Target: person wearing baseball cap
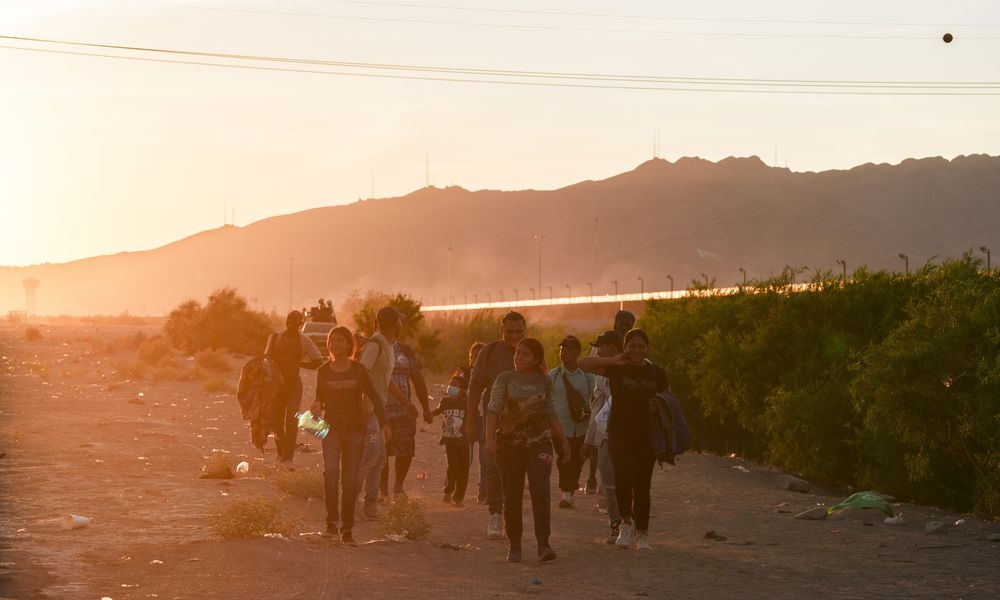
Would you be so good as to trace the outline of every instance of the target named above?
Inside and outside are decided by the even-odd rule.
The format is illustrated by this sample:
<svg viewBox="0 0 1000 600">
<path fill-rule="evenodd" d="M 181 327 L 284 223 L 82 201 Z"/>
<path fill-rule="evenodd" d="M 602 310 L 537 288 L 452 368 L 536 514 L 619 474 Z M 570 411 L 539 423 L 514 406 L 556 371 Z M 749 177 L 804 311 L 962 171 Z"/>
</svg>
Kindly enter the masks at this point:
<svg viewBox="0 0 1000 600">
<path fill-rule="evenodd" d="M 595 455 L 600 476 L 603 505 L 607 510 L 610 530 L 606 542 L 615 545 L 620 531 L 621 519 L 616 497 L 614 473 L 607 442 L 606 421 L 598 425 L 598 417 L 611 401 L 611 392 L 608 378 L 597 374 L 591 406 L 591 414 L 585 439 L 585 445 L 593 449 L 591 461 Z M 600 357 L 611 357 L 621 352 L 624 338 L 617 330 L 610 330 L 601 334 L 589 344 L 596 350 L 596 355 Z"/>
</svg>

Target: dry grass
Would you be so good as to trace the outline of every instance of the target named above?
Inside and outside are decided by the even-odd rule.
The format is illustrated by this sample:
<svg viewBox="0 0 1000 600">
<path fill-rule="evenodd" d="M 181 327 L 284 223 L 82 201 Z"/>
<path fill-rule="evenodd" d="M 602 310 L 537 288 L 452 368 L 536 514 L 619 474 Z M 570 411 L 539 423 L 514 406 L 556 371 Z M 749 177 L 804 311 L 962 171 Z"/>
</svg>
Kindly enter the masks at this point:
<svg viewBox="0 0 1000 600">
<path fill-rule="evenodd" d="M 322 470 L 300 469 L 295 471 L 279 470 L 270 478 L 280 491 L 288 495 L 303 499 L 324 497 L 324 480 Z"/>
<path fill-rule="evenodd" d="M 422 539 L 430 532 L 430 525 L 425 515 L 423 505 L 418 501 L 400 494 L 391 499 L 384 514 L 380 520 L 378 532 L 382 536 L 393 534 L 400 535 L 412 540 Z"/>
<path fill-rule="evenodd" d="M 205 462 L 202 466 L 202 473 L 200 478 L 205 479 L 230 479 L 235 476 L 230 463 L 230 459 L 224 454 L 220 452 L 214 452 L 211 456 L 207 458 Z"/>
<path fill-rule="evenodd" d="M 113 363 L 114 367 L 114 377 L 118 380 L 141 380 L 148 369 L 141 363 L 132 359 L 125 359 L 123 360 L 118 360 Z"/>
<path fill-rule="evenodd" d="M 212 377 L 214 378 L 206 379 L 203 383 L 203 391 L 212 394 L 221 394 L 234 393 L 236 390 L 235 386 L 227 379 L 223 377 Z"/>
<path fill-rule="evenodd" d="M 205 349 L 198 352 L 194 355 L 194 361 L 196 368 L 207 372 L 219 374 L 228 373 L 232 371 L 232 367 L 228 353 L 224 350 Z"/>
<path fill-rule="evenodd" d="M 234 500 L 223 509 L 209 516 L 208 521 L 214 533 L 223 538 L 248 538 L 261 537 L 269 533 L 280 533 L 288 537 L 295 533 L 296 523 L 282 514 L 279 501 L 259 496 Z"/>
<path fill-rule="evenodd" d="M 24 337 L 26 341 L 30 342 L 34 342 L 42 340 L 43 338 L 42 332 L 36 327 L 30 326 L 26 328 Z"/>
<path fill-rule="evenodd" d="M 174 355 L 174 350 L 168 341 L 161 336 L 156 336 L 144 341 L 138 346 L 137 355 L 139 361 L 151 365 L 162 365 L 168 362 L 172 362 Z"/>
</svg>

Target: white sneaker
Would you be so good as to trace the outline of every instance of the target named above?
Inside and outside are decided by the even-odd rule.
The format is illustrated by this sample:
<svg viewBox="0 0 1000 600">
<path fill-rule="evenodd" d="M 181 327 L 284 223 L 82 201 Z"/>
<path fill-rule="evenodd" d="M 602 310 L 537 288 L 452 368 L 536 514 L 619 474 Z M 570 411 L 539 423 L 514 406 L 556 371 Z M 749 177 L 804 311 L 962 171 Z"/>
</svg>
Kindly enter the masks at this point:
<svg viewBox="0 0 1000 600">
<path fill-rule="evenodd" d="M 648 538 L 648 534 L 644 532 L 640 532 L 636 534 L 636 546 L 638 550 L 643 551 L 652 551 L 653 549 L 649 542 Z"/>
<path fill-rule="evenodd" d="M 503 522 L 503 518 L 501 513 L 492 513 L 489 522 L 487 529 L 487 537 L 491 539 L 498 539 L 502 538 Z"/>
<path fill-rule="evenodd" d="M 621 548 L 628 548 L 632 546 L 635 536 L 635 527 L 634 523 L 622 523 L 620 529 L 618 537 L 615 543 L 615 545 Z"/>
</svg>

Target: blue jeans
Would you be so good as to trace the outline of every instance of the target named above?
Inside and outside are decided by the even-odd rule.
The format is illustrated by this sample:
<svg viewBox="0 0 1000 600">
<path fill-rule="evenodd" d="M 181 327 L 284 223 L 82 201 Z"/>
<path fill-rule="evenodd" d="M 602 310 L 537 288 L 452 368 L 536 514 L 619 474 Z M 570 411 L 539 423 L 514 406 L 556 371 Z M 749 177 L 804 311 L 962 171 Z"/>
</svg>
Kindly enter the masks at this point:
<svg viewBox="0 0 1000 600">
<path fill-rule="evenodd" d="M 612 463 L 607 440 L 603 440 L 598 449 L 598 466 L 603 490 L 607 498 L 607 506 L 609 522 L 613 524 L 621 519 L 616 494 L 615 485 L 614 468 Z"/>
<path fill-rule="evenodd" d="M 331 430 L 322 442 L 324 462 L 324 487 L 326 511 L 326 523 L 328 528 L 335 527 L 342 517 L 341 531 L 350 531 L 354 524 L 354 516 L 357 499 L 358 468 L 363 450 L 363 436 L 359 433 Z M 338 483 L 342 488 L 342 497 L 338 499 Z"/>
<path fill-rule="evenodd" d="M 382 469 L 387 459 L 385 444 L 376 418 L 373 414 L 369 419 L 364 438 L 364 448 L 359 468 L 357 491 L 364 491 L 364 507 L 372 507 L 378 502 L 379 482 Z"/>
</svg>

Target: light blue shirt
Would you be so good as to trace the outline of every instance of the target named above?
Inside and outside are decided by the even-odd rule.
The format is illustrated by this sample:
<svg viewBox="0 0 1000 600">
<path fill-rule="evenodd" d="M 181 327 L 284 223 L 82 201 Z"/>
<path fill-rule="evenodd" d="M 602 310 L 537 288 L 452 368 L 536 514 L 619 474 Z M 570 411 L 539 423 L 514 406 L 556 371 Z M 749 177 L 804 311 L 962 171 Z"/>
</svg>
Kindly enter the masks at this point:
<svg viewBox="0 0 1000 600">
<path fill-rule="evenodd" d="M 596 375 L 578 369 L 573 372 L 566 370 L 562 365 L 549 371 L 549 378 L 552 383 L 553 397 L 556 415 L 567 438 L 574 438 L 584 436 L 587 432 L 589 420 L 585 419 L 581 422 L 576 422 L 572 419 L 563 378 L 564 373 L 573 386 L 580 394 L 584 400 L 585 405 L 589 407 L 596 380 Z"/>
</svg>

